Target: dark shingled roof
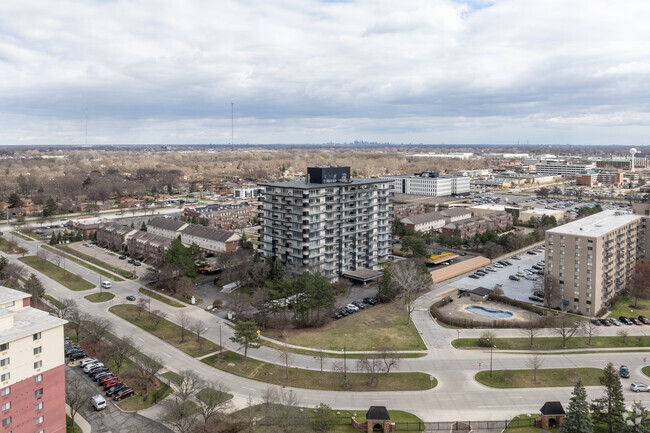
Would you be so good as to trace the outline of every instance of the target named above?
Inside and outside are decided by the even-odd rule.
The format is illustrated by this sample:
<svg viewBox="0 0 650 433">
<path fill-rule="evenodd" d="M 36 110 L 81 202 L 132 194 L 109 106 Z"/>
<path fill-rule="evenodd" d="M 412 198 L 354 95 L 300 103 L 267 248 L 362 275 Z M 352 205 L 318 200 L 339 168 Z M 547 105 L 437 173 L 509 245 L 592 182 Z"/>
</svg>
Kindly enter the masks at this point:
<svg viewBox="0 0 650 433">
<path fill-rule="evenodd" d="M 492 291 L 493 290 L 480 286 L 470 291 L 471 294 L 474 294 L 478 296 L 484 296 L 489 295 Z"/>
<path fill-rule="evenodd" d="M 385 406 L 371 406 L 368 411 L 366 415 L 366 419 L 376 421 L 380 420 L 381 421 L 390 421 L 390 416 Z"/>
<path fill-rule="evenodd" d="M 158 217 L 151 220 L 147 223 L 147 226 L 152 227 L 158 228 L 163 230 L 167 230 L 176 231 L 187 223 L 183 221 L 178 219 L 165 218 L 161 217 Z"/>
<path fill-rule="evenodd" d="M 544 415 L 551 416 L 566 415 L 566 413 L 559 401 L 551 401 L 545 403 L 540 410 L 541 414 Z"/>
<path fill-rule="evenodd" d="M 224 243 L 234 236 L 237 237 L 237 233 L 231 231 L 218 229 L 213 227 L 204 226 L 195 224 L 189 224 L 186 228 L 182 230 L 182 234 L 204 238 Z"/>
</svg>

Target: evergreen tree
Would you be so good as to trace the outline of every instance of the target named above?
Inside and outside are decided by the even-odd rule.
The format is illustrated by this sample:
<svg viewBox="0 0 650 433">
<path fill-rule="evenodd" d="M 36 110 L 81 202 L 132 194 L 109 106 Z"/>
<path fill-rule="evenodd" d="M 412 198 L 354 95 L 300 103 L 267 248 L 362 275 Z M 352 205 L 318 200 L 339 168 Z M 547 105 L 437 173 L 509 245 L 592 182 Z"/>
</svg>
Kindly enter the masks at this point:
<svg viewBox="0 0 650 433">
<path fill-rule="evenodd" d="M 390 264 L 387 264 L 384 268 L 382 272 L 382 279 L 380 280 L 378 292 L 376 297 L 382 302 L 389 302 L 394 300 L 397 296 L 397 292 L 392 282 L 391 274 L 390 269 Z"/>
<path fill-rule="evenodd" d="M 47 217 L 53 215 L 58 210 L 58 206 L 54 198 L 50 197 L 47 201 L 42 213 L 44 217 Z"/>
<path fill-rule="evenodd" d="M 145 222 L 143 221 L 141 226 L 140 231 L 147 232 L 147 230 L 148 230 Z"/>
<path fill-rule="evenodd" d="M 255 320 L 239 321 L 235 326 L 234 332 L 234 336 L 229 338 L 230 340 L 240 345 L 240 348 L 244 348 L 244 364 L 247 360 L 247 352 L 249 348 L 259 348 L 261 344 Z"/>
<path fill-rule="evenodd" d="M 567 410 L 567 416 L 561 427 L 561 433 L 593 433 L 594 429 L 589 410 L 589 405 L 587 401 L 587 396 L 586 391 L 581 380 L 575 385 Z"/>
<path fill-rule="evenodd" d="M 50 245 L 56 245 L 58 243 L 57 240 L 57 236 L 54 234 L 52 234 L 52 235 L 49 242 Z"/>
<path fill-rule="evenodd" d="M 626 424 L 623 433 L 650 433 L 650 414 L 646 408 L 641 403 L 635 401 L 630 412 L 623 415 L 623 418 Z"/>
<path fill-rule="evenodd" d="M 83 239 L 83 234 L 81 232 L 77 232 L 75 236 L 75 241 L 82 241 Z"/>
<path fill-rule="evenodd" d="M 269 280 L 275 282 L 281 280 L 284 275 L 283 269 L 279 259 L 274 256 L 269 263 L 270 269 L 269 276 Z"/>
<path fill-rule="evenodd" d="M 45 289 L 42 283 L 34 273 L 32 273 L 25 283 L 23 287 L 24 291 L 30 294 L 32 298 L 31 299 L 34 305 L 38 305 L 45 294 Z"/>
<path fill-rule="evenodd" d="M 163 263 L 170 263 L 178 267 L 182 274 L 190 278 L 196 277 L 196 272 L 194 260 L 191 250 L 183 245 L 180 239 L 180 236 L 179 236 L 171 242 L 163 258 Z"/>
<path fill-rule="evenodd" d="M 14 192 L 9 195 L 8 200 L 9 208 L 12 208 L 19 207 L 22 201 L 20 197 L 17 193 Z"/>
<path fill-rule="evenodd" d="M 57 241 L 56 243 L 58 244 L 62 243 L 63 239 L 62 233 L 60 232 L 59 231 L 56 235 Z M 54 238 L 54 235 L 53 236 Z"/>
<path fill-rule="evenodd" d="M 600 382 L 604 387 L 605 395 L 594 400 L 591 404 L 591 408 L 593 419 L 595 423 L 603 423 L 607 425 L 609 433 L 620 432 L 624 424 L 623 415 L 626 411 L 620 378 L 611 361 L 604 369 L 604 375 L 600 378 Z"/>
<path fill-rule="evenodd" d="M 135 228 L 134 221 L 133 223 L 132 221 L 130 226 L 132 229 Z"/>
</svg>

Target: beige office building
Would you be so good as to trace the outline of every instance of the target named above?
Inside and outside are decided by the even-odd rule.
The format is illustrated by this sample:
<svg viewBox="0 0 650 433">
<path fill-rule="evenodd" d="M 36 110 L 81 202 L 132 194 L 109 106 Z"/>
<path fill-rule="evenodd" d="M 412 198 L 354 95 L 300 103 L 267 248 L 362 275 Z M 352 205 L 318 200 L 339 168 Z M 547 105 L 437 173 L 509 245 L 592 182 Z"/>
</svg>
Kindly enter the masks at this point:
<svg viewBox="0 0 650 433">
<path fill-rule="evenodd" d="M 645 227 L 646 219 L 641 215 L 612 211 L 602 212 L 546 231 L 546 273 L 552 283 L 557 285 L 558 298 L 554 306 L 561 306 L 565 309 L 593 316 L 600 310 L 610 305 L 614 297 L 624 292 L 636 262 L 644 254 L 645 244 Z"/>
</svg>

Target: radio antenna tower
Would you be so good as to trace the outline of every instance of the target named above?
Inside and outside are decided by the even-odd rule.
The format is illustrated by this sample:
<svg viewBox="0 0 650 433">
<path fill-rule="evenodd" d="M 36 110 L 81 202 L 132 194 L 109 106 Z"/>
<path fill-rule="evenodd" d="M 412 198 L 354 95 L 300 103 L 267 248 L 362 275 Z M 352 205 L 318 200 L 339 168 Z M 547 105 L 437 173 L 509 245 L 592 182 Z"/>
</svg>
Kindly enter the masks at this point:
<svg viewBox="0 0 650 433">
<path fill-rule="evenodd" d="M 88 145 L 88 141 L 87 138 L 88 138 L 87 134 L 88 130 L 87 119 L 87 108 L 85 108 L 85 143 L 86 147 Z"/>
<path fill-rule="evenodd" d="M 234 145 L 234 102 L 231 102 L 231 146 Z"/>
</svg>

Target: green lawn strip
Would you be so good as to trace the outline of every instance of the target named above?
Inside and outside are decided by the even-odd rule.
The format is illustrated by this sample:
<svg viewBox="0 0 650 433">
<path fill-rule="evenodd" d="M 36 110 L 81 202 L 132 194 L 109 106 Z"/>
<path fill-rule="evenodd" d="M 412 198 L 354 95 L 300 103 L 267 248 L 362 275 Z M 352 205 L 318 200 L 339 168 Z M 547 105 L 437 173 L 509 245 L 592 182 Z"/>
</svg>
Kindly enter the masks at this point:
<svg viewBox="0 0 650 433">
<path fill-rule="evenodd" d="M 633 308 L 634 303 L 634 299 L 630 297 L 623 297 L 618 301 L 616 305 L 611 308 L 609 317 L 618 319 L 620 316 L 633 317 L 637 317 L 640 315 L 650 316 L 650 299 L 638 299 L 637 308 Z"/>
<path fill-rule="evenodd" d="M 180 308 L 186 306 L 169 298 L 150 289 L 140 288 L 139 292 L 145 295 L 167 304 L 173 307 Z"/>
<path fill-rule="evenodd" d="M 36 238 L 26 234 L 16 231 L 11 231 L 10 233 L 22 239 L 28 241 L 41 240 L 43 239 L 41 236 L 41 239 L 36 239 Z"/>
<path fill-rule="evenodd" d="M 481 371 L 475 375 L 475 379 L 480 383 L 487 386 L 497 388 L 527 388 L 550 387 L 573 387 L 580 378 L 585 386 L 593 386 L 600 385 L 599 379 L 603 374 L 602 369 L 594 368 L 577 368 L 575 369 L 538 369 L 537 374 L 537 381 L 533 383 L 533 370 L 494 370 L 490 378 L 490 371 Z"/>
<path fill-rule="evenodd" d="M 509 423 L 507 427 L 503 432 L 514 433 L 538 433 L 543 430 L 540 428 L 534 427 L 534 424 L 530 424 L 539 419 L 540 419 L 540 415 L 526 415 L 520 415 L 512 419 Z M 550 428 L 546 431 L 554 432 L 558 432 L 558 428 Z"/>
<path fill-rule="evenodd" d="M 121 409 L 127 411 L 136 411 L 148 408 L 158 403 L 168 396 L 173 390 L 165 381 L 158 380 L 159 386 L 155 389 L 150 389 L 146 395 L 138 393 L 124 400 L 114 403 Z"/>
<path fill-rule="evenodd" d="M 99 274 L 107 278 L 109 278 L 115 281 L 124 281 L 124 279 L 106 271 L 102 269 L 96 267 L 82 260 L 70 255 L 64 253 L 59 250 L 52 247 L 45 245 L 40 246 L 56 254 L 60 255 L 66 259 L 85 267 L 90 270 Z"/>
<path fill-rule="evenodd" d="M 646 366 L 642 368 L 642 373 L 647 376 L 650 377 L 650 366 Z"/>
<path fill-rule="evenodd" d="M 316 358 L 320 357 L 319 350 L 307 350 L 288 347 L 289 352 L 303 355 L 312 356 Z M 396 353 L 393 355 L 397 358 L 418 358 L 426 356 L 426 353 Z M 261 340 L 263 345 L 276 349 L 281 350 L 284 348 L 282 344 L 268 341 L 269 340 Z M 344 357 L 343 353 L 338 353 L 324 352 L 323 355 L 326 358 L 342 358 Z M 360 354 L 346 353 L 347 358 L 355 359 L 367 356 L 367 354 Z"/>
<path fill-rule="evenodd" d="M 57 308 L 61 309 L 65 307 L 61 302 L 49 295 L 46 295 L 42 297 L 51 303 L 51 304 Z"/>
<path fill-rule="evenodd" d="M 351 351 L 360 351 L 375 350 L 390 341 L 393 350 L 427 350 L 414 324 L 407 324 L 406 316 L 404 309 L 395 304 L 381 304 L 376 306 L 369 307 L 350 316 L 331 322 L 320 328 L 306 328 L 290 330 L 287 343 L 294 345 L 318 349 L 337 350 L 342 350 L 344 345 Z M 281 332 L 280 330 L 265 330 L 267 337 L 279 340 Z"/>
<path fill-rule="evenodd" d="M 342 373 L 334 372 L 313 370 L 294 368 L 289 369 L 290 380 L 285 380 L 285 370 L 284 366 L 265 362 L 249 358 L 244 369 L 243 355 L 229 351 L 225 351 L 222 362 L 218 354 L 205 358 L 202 362 L 226 372 L 250 379 L 277 385 L 281 385 L 307 389 L 345 391 Z M 393 373 L 389 376 L 379 375 L 377 385 L 372 387 L 367 385 L 368 377 L 365 373 L 347 373 L 350 386 L 349 391 L 365 392 L 394 391 L 410 391 L 431 389 L 432 385 L 428 374 L 408 372 L 410 373 Z M 437 380 L 433 380 L 433 387 L 437 386 Z M 348 368 L 352 367 L 352 363 L 348 363 Z"/>
<path fill-rule="evenodd" d="M 200 344 L 197 340 L 196 335 L 185 329 L 185 337 L 183 342 L 181 342 L 181 328 L 177 325 L 165 319 L 160 320 L 157 329 L 154 329 L 155 322 L 148 319 L 148 312 L 140 310 L 137 305 L 116 305 L 109 308 L 109 311 L 137 326 L 193 357 L 199 357 L 219 350 L 219 346 L 202 337 Z"/>
<path fill-rule="evenodd" d="M 35 256 L 28 256 L 19 258 L 20 261 L 44 274 L 50 278 L 65 286 L 70 290 L 77 291 L 89 290 L 95 288 L 95 285 L 87 281 L 75 274 L 68 272 L 52 263 Z"/>
<path fill-rule="evenodd" d="M 28 251 L 22 247 L 18 246 L 16 243 L 0 237 L 0 251 L 9 254 L 24 254 Z"/>
<path fill-rule="evenodd" d="M 57 248 L 62 250 L 69 254 L 86 261 L 106 269 L 127 279 L 133 279 L 133 274 L 131 272 L 109 264 L 97 258 L 78 251 L 72 248 L 67 245 L 58 245 Z"/>
<path fill-rule="evenodd" d="M 169 381 L 167 382 L 175 382 L 179 380 L 180 380 L 181 376 L 178 374 L 172 371 L 168 371 L 164 373 L 161 375 L 164 377 Z"/>
<path fill-rule="evenodd" d="M 495 344 L 497 349 L 508 350 L 547 350 L 580 349 L 617 348 L 650 347 L 650 336 L 644 336 L 635 335 L 633 336 L 628 336 L 624 339 L 618 336 L 591 337 L 591 345 L 588 345 L 589 337 L 573 337 L 567 341 L 567 347 L 562 347 L 562 339 L 559 337 L 544 337 L 534 338 L 535 345 L 531 347 L 529 338 L 495 338 Z M 478 339 L 461 338 L 452 341 L 452 345 L 457 348 L 461 349 L 482 348 L 478 346 Z"/>
<path fill-rule="evenodd" d="M 114 298 L 116 296 L 114 294 L 107 292 L 98 293 L 100 292 L 96 293 L 85 296 L 85 299 L 89 300 L 91 302 L 97 303 L 104 302 L 108 301 Z"/>
<path fill-rule="evenodd" d="M 83 433 L 82 429 L 75 423 L 73 425 L 72 419 L 68 416 L 66 414 L 66 433 Z"/>
</svg>

